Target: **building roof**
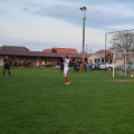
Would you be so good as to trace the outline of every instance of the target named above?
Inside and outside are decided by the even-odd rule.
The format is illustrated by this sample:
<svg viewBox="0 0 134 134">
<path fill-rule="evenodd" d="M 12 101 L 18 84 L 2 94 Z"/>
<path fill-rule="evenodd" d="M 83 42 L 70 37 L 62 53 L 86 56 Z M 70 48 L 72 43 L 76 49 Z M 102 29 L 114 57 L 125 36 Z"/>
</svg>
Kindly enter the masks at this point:
<svg viewBox="0 0 134 134">
<path fill-rule="evenodd" d="M 95 54 L 93 53 L 89 54 L 86 55 L 87 58 L 92 56 L 93 55 Z"/>
<path fill-rule="evenodd" d="M 98 56 L 98 57 L 105 58 L 105 53 L 96 53 L 94 54 Z M 115 57 L 117 59 L 122 59 L 123 57 L 119 55 L 116 54 Z"/>
<path fill-rule="evenodd" d="M 0 47 L 0 50 L 16 50 L 25 51 L 29 51 L 29 49 L 25 47 L 18 46 L 14 46 L 2 45 L 4 46 Z"/>
<path fill-rule="evenodd" d="M 44 49 L 43 52 L 51 52 L 53 50 L 51 49 Z"/>
<path fill-rule="evenodd" d="M 109 50 L 102 49 L 94 53 L 104 53 L 105 55 L 105 51 L 108 55 L 109 54 L 113 53 Z"/>
<path fill-rule="evenodd" d="M 43 52 L 52 52 L 52 49 L 57 50 L 57 53 L 62 53 L 69 54 L 67 53 L 72 54 L 79 54 L 77 50 L 72 48 L 55 48 L 57 47 L 50 49 L 44 49 Z"/>
<path fill-rule="evenodd" d="M 90 57 L 95 54 L 97 56 L 101 58 L 105 58 L 105 51 L 107 55 L 108 54 L 114 54 L 109 50 L 104 51 L 106 50 L 104 49 L 102 49 L 92 54 L 87 55 L 87 57 Z M 123 57 L 119 55 L 116 54 L 115 57 L 117 59 L 122 59 Z"/>
<path fill-rule="evenodd" d="M 82 58 L 82 54 L 72 54 L 58 53 L 43 52 L 37 51 L 25 51 L 11 50 L 0 50 L 0 55 L 5 56 L 3 55 L 7 56 L 5 55 L 10 56 L 25 56 L 40 57 L 60 57 L 68 55 L 69 57 L 69 55 L 73 58 Z M 85 55 L 85 59 L 87 56 L 88 55 Z"/>
</svg>

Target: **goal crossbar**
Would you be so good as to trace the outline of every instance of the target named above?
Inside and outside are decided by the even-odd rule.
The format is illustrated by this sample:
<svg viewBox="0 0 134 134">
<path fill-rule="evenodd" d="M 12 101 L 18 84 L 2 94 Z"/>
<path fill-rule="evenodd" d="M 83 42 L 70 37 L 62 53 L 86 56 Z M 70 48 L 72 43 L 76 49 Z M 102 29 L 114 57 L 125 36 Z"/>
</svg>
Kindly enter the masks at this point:
<svg viewBox="0 0 134 134">
<path fill-rule="evenodd" d="M 127 67 L 126 63 L 127 65 L 126 60 L 126 55 L 129 54 L 134 54 L 134 52 L 114 52 L 113 59 L 113 79 L 115 76 L 115 71 L 114 73 L 115 67 L 115 55 L 118 54 L 124 54 L 125 56 L 125 77 L 126 75 L 126 65 Z"/>
</svg>

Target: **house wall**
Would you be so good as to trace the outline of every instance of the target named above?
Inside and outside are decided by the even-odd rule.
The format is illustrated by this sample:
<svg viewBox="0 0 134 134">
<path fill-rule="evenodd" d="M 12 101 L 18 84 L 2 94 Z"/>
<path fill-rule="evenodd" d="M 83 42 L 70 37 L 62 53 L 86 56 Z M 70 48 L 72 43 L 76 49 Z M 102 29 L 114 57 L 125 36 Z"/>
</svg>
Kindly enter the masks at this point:
<svg viewBox="0 0 134 134">
<path fill-rule="evenodd" d="M 95 63 L 95 59 L 100 59 L 101 61 L 101 58 L 97 56 L 95 54 L 87 58 L 89 63 L 91 60 L 94 65 Z"/>
<path fill-rule="evenodd" d="M 88 62 L 90 62 L 90 59 L 92 61 L 95 66 L 95 59 L 100 59 L 100 64 L 102 61 L 102 59 L 104 59 L 104 63 L 105 61 L 105 59 L 103 58 L 98 57 L 98 56 L 94 54 L 95 55 L 93 55 L 88 58 Z M 124 60 L 122 59 L 116 59 L 115 67 L 119 66 L 123 64 L 124 64 Z M 110 63 L 110 59 L 108 59 L 107 63 L 111 64 Z M 113 59 L 111 59 L 112 61 L 113 64 Z"/>
<path fill-rule="evenodd" d="M 123 64 L 124 64 L 124 60 L 122 59 L 116 59 L 115 63 L 115 67 L 119 66 Z"/>
</svg>

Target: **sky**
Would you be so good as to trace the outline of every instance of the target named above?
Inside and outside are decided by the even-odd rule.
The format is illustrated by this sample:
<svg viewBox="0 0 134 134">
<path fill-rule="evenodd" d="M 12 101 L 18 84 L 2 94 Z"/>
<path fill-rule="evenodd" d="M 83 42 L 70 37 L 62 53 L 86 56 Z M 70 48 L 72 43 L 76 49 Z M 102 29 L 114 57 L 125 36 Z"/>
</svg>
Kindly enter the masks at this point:
<svg viewBox="0 0 134 134">
<path fill-rule="evenodd" d="M 87 7 L 86 15 L 85 28 L 85 46 L 88 45 L 88 52 L 92 47 L 92 52 L 105 48 L 105 33 L 110 32 L 123 30 L 134 29 L 134 4 L 133 0 L 0 0 L 0 46 L 5 45 L 20 46 L 24 46 L 28 48 L 32 51 L 41 51 L 44 49 L 55 47 L 70 48 L 76 48 L 80 53 L 82 50 L 82 36 L 84 12 L 78 8 L 85 6 Z"/>
</svg>

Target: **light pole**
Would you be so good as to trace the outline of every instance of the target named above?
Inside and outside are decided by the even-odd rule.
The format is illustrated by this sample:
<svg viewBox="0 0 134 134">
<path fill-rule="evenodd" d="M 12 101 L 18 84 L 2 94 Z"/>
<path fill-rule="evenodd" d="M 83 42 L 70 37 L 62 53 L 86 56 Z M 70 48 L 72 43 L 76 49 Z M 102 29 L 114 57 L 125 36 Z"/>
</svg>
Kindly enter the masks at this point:
<svg viewBox="0 0 134 134">
<path fill-rule="evenodd" d="M 88 9 L 85 7 L 81 7 L 80 10 L 84 11 L 83 25 L 83 40 L 82 53 L 82 72 L 84 72 L 84 68 L 85 54 L 85 21 L 86 17 L 85 16 L 85 11 Z"/>
</svg>

